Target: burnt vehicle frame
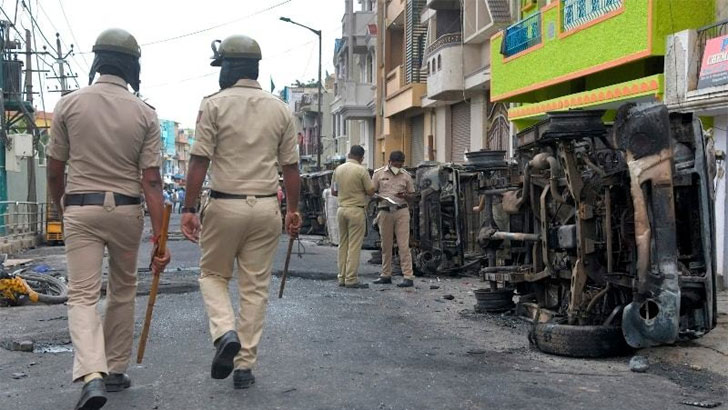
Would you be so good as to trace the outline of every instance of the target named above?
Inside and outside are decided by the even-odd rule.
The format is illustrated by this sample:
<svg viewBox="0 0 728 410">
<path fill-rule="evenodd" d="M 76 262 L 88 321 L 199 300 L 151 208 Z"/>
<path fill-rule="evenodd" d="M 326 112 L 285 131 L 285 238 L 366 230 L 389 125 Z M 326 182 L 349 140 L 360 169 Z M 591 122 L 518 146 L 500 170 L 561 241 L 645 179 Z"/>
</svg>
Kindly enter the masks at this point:
<svg viewBox="0 0 728 410">
<path fill-rule="evenodd" d="M 480 190 L 485 196 L 485 207 L 478 242 L 486 255 L 480 273 L 494 291 L 499 285 L 518 293 L 518 311 L 535 323 L 530 339 L 543 351 L 576 356 L 597 356 L 615 353 L 629 346 L 639 348 L 697 337 L 711 330 L 716 324 L 716 300 L 715 231 L 712 178 L 700 121 L 689 114 L 669 113 L 664 105 L 634 106 L 621 106 L 612 127 L 601 122 L 603 111 L 574 111 L 550 113 L 548 119 L 518 133 L 511 180 L 516 182 L 509 187 L 491 186 Z"/>
</svg>

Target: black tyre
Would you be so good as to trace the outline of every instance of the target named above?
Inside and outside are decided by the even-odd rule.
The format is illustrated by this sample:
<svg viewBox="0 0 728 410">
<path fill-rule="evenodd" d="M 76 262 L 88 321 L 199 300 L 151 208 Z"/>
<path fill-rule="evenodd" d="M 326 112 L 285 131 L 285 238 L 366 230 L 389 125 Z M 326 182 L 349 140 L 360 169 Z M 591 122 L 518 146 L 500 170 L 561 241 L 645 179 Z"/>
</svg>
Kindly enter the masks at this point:
<svg viewBox="0 0 728 410">
<path fill-rule="evenodd" d="M 481 313 L 496 313 L 508 311 L 515 306 L 513 301 L 514 289 L 499 289 L 495 290 L 487 289 L 478 289 L 474 291 L 477 302 L 475 306 L 475 311 Z"/>
<path fill-rule="evenodd" d="M 25 273 L 18 275 L 27 282 L 30 287 L 39 294 L 38 302 L 46 304 L 60 304 L 65 303 L 68 299 L 68 290 L 66 285 L 63 281 L 48 275 L 40 275 L 29 273 Z"/>
<path fill-rule="evenodd" d="M 529 335 L 530 342 L 543 352 L 556 355 L 583 358 L 593 358 L 625 355 L 633 350 L 626 342 L 619 326 L 581 326 L 550 323 L 538 323 L 532 329 Z"/>
</svg>

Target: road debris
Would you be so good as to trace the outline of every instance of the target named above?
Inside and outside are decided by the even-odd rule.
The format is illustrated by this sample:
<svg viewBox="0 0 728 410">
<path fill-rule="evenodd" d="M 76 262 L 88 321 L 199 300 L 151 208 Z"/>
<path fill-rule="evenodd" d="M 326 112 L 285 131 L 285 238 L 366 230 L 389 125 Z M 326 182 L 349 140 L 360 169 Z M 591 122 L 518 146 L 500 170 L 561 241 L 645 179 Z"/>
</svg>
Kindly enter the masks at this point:
<svg viewBox="0 0 728 410">
<path fill-rule="evenodd" d="M 1 346 L 7 350 L 12 351 L 28 352 L 32 352 L 34 348 L 34 342 L 31 340 L 5 340 L 0 343 Z"/>
<path fill-rule="evenodd" d="M 704 401 L 700 402 L 694 401 L 696 402 L 683 401 L 681 404 L 694 407 L 703 408 L 716 408 L 722 405 L 722 402 Z"/>
<path fill-rule="evenodd" d="M 14 373 L 10 376 L 14 379 L 19 380 L 17 379 L 22 379 L 27 377 L 27 374 L 22 372 L 17 372 L 19 373 Z"/>
<path fill-rule="evenodd" d="M 649 362 L 646 356 L 635 355 L 630 361 L 629 366 L 631 371 L 638 373 L 645 373 L 649 368 Z"/>
<path fill-rule="evenodd" d="M 430 285 L 430 289 L 433 290 L 439 289 L 440 287 L 436 285 Z"/>
<path fill-rule="evenodd" d="M 443 296 L 443 299 L 450 300 L 454 300 L 455 298 L 454 296 L 450 294 L 447 294 Z"/>
</svg>

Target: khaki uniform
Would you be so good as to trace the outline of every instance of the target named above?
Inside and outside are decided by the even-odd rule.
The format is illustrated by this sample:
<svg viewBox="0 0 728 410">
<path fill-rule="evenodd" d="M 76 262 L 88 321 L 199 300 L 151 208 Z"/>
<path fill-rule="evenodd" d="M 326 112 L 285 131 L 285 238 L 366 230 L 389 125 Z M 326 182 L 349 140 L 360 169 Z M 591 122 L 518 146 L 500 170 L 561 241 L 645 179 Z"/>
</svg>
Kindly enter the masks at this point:
<svg viewBox="0 0 728 410">
<path fill-rule="evenodd" d="M 64 235 L 69 285 L 68 315 L 69 329 L 74 348 L 73 380 L 77 380 L 90 373 L 124 373 L 128 365 L 132 348 L 136 289 L 137 256 L 144 223 L 144 214 L 141 205 L 116 206 L 113 193 L 136 197 L 141 195 L 141 170 L 161 166 L 161 140 L 159 123 L 155 111 L 129 92 L 125 81 L 113 75 L 102 75 L 93 85 L 63 97 L 55 107 L 48 156 L 68 164 L 66 194 L 106 192 L 104 206 L 67 206 L 64 212 Z M 106 311 L 102 322 L 97 310 L 100 294 L 104 248 L 108 248 L 109 266 Z"/>
<path fill-rule="evenodd" d="M 373 178 L 374 187 L 379 195 L 393 200 L 399 205 L 399 209 L 387 201 L 380 200 L 379 205 L 378 222 L 382 252 L 382 277 L 392 277 L 393 236 L 396 235 L 401 267 L 405 279 L 414 280 L 411 254 L 409 246 L 410 228 L 410 216 L 406 201 L 396 195 L 403 192 L 410 193 L 415 193 L 412 177 L 405 171 L 401 170 L 398 175 L 394 175 L 386 166 L 375 171 Z"/>
<path fill-rule="evenodd" d="M 296 164 L 298 160 L 295 120 L 285 105 L 270 93 L 263 91 L 257 81 L 239 80 L 235 85 L 203 99 L 196 129 L 196 141 L 190 154 L 211 159 L 211 190 L 236 195 L 247 195 L 247 199 L 209 199 L 202 212 L 203 222 L 200 241 L 202 252 L 200 286 L 209 320 L 210 331 L 213 341 L 236 327 L 235 316 L 227 287 L 237 260 L 238 269 L 239 314 L 237 322 L 237 331 L 242 347 L 235 359 L 235 369 L 251 369 L 256 361 L 258 344 L 262 335 L 273 260 L 282 228 L 282 220 L 277 199 L 278 179 L 277 164 L 284 165 Z"/>
<path fill-rule="evenodd" d="M 360 261 L 360 253 L 366 230 L 366 207 L 368 200 L 366 192 L 373 188 L 372 182 L 367 169 L 356 160 L 350 159 L 347 162 L 337 167 L 333 175 L 332 183 L 336 183 L 339 207 L 337 211 L 337 218 L 339 229 L 338 268 L 338 280 L 340 284 L 350 285 L 358 283 L 357 273 Z"/>
</svg>

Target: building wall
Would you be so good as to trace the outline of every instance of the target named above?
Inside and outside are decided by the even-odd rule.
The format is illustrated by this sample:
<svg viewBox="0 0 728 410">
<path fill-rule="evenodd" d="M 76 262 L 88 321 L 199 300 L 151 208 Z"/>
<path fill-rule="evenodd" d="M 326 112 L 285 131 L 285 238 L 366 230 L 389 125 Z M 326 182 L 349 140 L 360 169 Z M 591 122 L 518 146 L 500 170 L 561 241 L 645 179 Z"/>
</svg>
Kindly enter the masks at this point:
<svg viewBox="0 0 728 410">
<path fill-rule="evenodd" d="M 652 55 L 664 55 L 665 35 L 688 28 L 701 26 L 714 19 L 714 9 L 711 1 L 697 0 L 683 0 L 679 2 L 652 0 L 624 0 L 624 12 L 585 29 L 576 28 L 573 34 L 560 39 L 561 16 L 560 1 L 542 11 L 541 44 L 511 57 L 508 62 L 500 53 L 501 45 L 504 39 L 500 32 L 491 39 L 492 96 L 494 100 L 502 99 L 507 94 L 607 63 L 614 63 L 649 49 L 651 41 Z M 648 24 L 649 4 L 654 4 L 653 24 Z M 651 38 L 648 31 L 649 26 L 654 26 Z"/>
<path fill-rule="evenodd" d="M 28 173 L 27 158 L 24 158 L 19 161 L 19 171 L 7 171 L 7 187 L 8 201 L 15 201 L 24 202 L 28 200 Z M 35 173 L 36 195 L 37 202 L 46 202 L 50 200 L 47 196 L 46 165 L 39 165 L 39 161 L 36 157 L 35 162 Z"/>
<path fill-rule="evenodd" d="M 720 21 L 728 19 L 728 0 L 716 0 L 716 21 Z"/>
<path fill-rule="evenodd" d="M 435 146 L 435 160 L 443 163 L 448 162 L 448 158 L 450 157 L 449 146 L 448 141 L 450 137 L 451 123 L 450 125 L 451 118 L 449 105 L 435 108 L 435 124 L 434 128 L 435 132 L 434 138 Z"/>
<path fill-rule="evenodd" d="M 487 99 L 485 93 L 479 93 L 472 97 L 470 101 L 471 112 L 470 115 L 471 122 L 470 127 L 471 134 L 470 143 L 470 151 L 479 151 L 484 147 L 484 143 L 486 132 L 486 111 Z"/>
</svg>

